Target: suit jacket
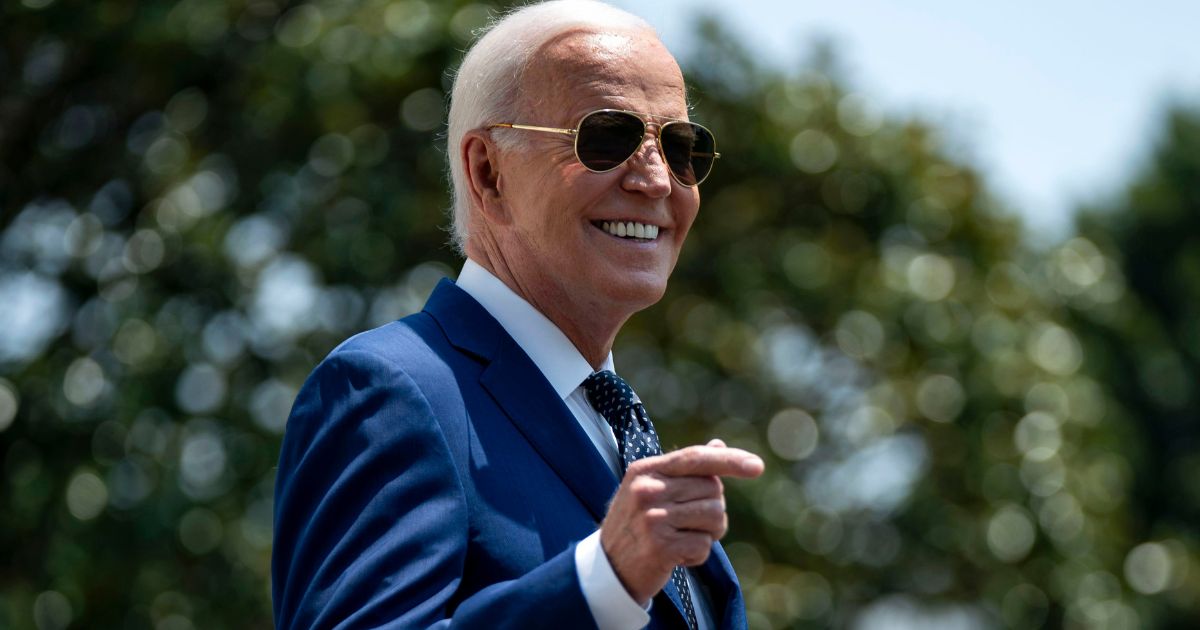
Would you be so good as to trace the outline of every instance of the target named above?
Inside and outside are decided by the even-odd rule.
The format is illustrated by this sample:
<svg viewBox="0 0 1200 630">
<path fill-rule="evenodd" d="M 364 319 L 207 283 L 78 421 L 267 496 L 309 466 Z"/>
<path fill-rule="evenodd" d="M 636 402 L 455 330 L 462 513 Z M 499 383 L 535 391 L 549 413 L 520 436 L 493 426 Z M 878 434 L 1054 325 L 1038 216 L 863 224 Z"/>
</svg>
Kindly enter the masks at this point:
<svg viewBox="0 0 1200 630">
<path fill-rule="evenodd" d="M 309 376 L 292 409 L 282 446 L 275 495 L 275 534 L 272 568 L 275 621 L 278 628 L 595 628 L 579 584 L 574 561 L 574 544 L 596 530 L 619 483 L 562 400 L 526 354 L 480 304 L 448 280 L 442 280 L 420 313 L 349 339 L 333 351 Z M 697 573 L 709 591 L 717 624 L 728 629 L 746 626 L 742 596 L 727 557 L 718 544 Z M 670 580 L 651 606 L 651 628 L 686 628 L 677 592 Z"/>
</svg>

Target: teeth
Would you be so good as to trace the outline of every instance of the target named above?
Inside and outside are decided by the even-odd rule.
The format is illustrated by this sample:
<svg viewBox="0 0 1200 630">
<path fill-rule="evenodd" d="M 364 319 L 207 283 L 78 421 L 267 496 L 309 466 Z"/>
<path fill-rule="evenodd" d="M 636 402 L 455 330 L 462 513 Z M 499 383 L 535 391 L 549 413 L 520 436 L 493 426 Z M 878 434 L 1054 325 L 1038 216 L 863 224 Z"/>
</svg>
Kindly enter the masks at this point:
<svg viewBox="0 0 1200 630">
<path fill-rule="evenodd" d="M 615 236 L 626 238 L 632 238 L 652 240 L 657 238 L 659 231 L 659 227 L 654 225 L 631 222 L 606 222 L 601 223 L 602 229 Z"/>
</svg>

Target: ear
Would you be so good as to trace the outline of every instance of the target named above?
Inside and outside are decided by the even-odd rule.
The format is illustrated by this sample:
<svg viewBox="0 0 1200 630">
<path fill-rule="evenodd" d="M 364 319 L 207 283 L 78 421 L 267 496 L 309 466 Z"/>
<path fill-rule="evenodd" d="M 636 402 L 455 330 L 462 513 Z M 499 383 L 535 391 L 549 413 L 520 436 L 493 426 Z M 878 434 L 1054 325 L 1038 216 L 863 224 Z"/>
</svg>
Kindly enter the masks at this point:
<svg viewBox="0 0 1200 630">
<path fill-rule="evenodd" d="M 486 131 L 474 130 L 465 134 L 460 146 L 469 192 L 473 206 L 479 209 L 486 216 L 493 219 L 504 217 L 505 209 L 502 200 L 499 149 Z"/>
</svg>

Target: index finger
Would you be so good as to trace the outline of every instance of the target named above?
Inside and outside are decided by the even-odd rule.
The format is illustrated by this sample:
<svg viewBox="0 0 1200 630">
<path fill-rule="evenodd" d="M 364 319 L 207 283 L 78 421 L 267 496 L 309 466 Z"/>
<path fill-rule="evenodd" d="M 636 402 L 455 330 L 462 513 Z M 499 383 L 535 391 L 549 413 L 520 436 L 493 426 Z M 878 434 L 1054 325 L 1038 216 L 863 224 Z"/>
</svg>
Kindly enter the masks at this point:
<svg viewBox="0 0 1200 630">
<path fill-rule="evenodd" d="M 711 475 L 744 478 L 755 478 L 763 473 L 764 463 L 757 455 L 741 449 L 729 447 L 701 446 L 691 446 L 661 456 L 654 467 L 654 471 L 667 476 L 704 476 Z"/>
</svg>

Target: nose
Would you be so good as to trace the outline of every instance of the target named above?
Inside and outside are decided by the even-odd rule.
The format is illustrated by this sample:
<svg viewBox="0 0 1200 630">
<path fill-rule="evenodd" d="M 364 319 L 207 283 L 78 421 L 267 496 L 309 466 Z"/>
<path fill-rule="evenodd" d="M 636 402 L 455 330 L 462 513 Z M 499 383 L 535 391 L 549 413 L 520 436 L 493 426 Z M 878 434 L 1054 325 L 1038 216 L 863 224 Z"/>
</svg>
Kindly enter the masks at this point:
<svg viewBox="0 0 1200 630">
<path fill-rule="evenodd" d="M 628 168 L 622 180 L 622 186 L 628 190 L 643 193 L 653 198 L 662 198 L 670 194 L 672 186 L 670 174 L 658 140 L 658 125 L 647 125 L 647 131 L 639 148 L 627 162 Z"/>
</svg>

